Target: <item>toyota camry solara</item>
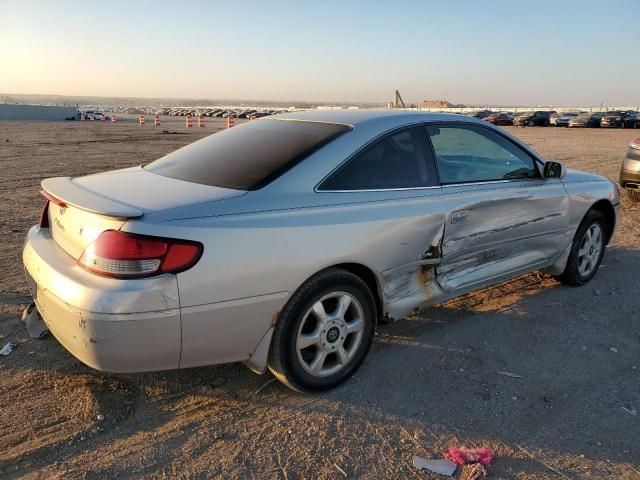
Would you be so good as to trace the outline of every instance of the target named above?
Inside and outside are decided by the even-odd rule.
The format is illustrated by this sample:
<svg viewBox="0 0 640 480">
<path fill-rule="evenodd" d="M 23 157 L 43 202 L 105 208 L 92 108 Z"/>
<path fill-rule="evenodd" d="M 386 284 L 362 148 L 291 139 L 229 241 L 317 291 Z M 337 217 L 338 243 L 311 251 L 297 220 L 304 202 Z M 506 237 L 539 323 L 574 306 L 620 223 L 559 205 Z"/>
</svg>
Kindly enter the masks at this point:
<svg viewBox="0 0 640 480">
<path fill-rule="evenodd" d="M 343 382 L 360 366 L 370 347 L 377 321 L 399 319 L 418 308 L 541 268 L 568 285 L 583 285 L 595 275 L 615 226 L 620 196 L 614 183 L 597 175 L 567 170 L 560 163 L 547 161 L 516 138 L 490 124 L 464 116 L 386 111 L 295 112 L 253 121 L 207 137 L 144 166 L 73 178 L 52 178 L 41 182 L 47 202 L 40 224 L 30 229 L 22 256 L 37 308 L 52 333 L 74 356 L 93 368 L 117 373 L 182 368 L 241 361 L 260 374 L 268 368 L 281 381 L 298 390 L 324 390 Z"/>
</svg>

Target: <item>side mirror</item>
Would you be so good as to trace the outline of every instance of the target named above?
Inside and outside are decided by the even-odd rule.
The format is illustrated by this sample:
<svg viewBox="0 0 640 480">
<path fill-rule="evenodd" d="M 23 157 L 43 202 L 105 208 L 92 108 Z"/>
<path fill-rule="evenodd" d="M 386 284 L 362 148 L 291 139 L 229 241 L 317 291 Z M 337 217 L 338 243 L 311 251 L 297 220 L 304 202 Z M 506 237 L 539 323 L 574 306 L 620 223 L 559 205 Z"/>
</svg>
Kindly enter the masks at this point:
<svg viewBox="0 0 640 480">
<path fill-rule="evenodd" d="M 557 178 L 561 179 L 565 177 L 566 171 L 566 167 L 561 163 L 552 161 L 548 161 L 544 163 L 543 174 L 544 178 Z"/>
</svg>

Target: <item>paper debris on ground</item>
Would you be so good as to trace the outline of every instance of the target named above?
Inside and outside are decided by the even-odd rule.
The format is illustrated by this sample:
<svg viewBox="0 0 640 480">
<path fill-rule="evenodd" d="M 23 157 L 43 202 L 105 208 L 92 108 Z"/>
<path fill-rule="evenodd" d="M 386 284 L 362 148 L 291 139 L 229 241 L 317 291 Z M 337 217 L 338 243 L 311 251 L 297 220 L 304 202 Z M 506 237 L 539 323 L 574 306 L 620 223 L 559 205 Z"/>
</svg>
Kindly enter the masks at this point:
<svg viewBox="0 0 640 480">
<path fill-rule="evenodd" d="M 425 469 L 436 473 L 448 476 L 452 476 L 458 466 L 454 463 L 446 459 L 425 459 L 418 456 L 414 456 L 413 460 L 413 464 L 415 468 L 421 470 Z"/>
<path fill-rule="evenodd" d="M 444 457 L 456 464 L 463 465 L 473 463 L 478 463 L 486 465 L 490 465 L 493 461 L 494 455 L 493 451 L 487 448 L 450 447 Z"/>
<path fill-rule="evenodd" d="M 13 350 L 16 346 L 16 343 L 12 342 L 7 342 L 0 350 L 0 355 L 7 356 L 11 354 Z"/>
</svg>

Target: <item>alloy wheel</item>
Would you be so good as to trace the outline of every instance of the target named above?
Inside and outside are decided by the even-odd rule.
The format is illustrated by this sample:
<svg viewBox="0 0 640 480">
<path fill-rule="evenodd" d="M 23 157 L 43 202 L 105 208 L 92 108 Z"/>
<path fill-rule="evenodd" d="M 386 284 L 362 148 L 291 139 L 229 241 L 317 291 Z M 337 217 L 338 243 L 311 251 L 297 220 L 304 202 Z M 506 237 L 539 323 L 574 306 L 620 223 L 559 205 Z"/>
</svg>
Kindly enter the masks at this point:
<svg viewBox="0 0 640 480">
<path fill-rule="evenodd" d="M 582 277 L 586 277 L 591 274 L 598 264 L 598 262 L 603 246 L 603 237 L 601 228 L 598 223 L 593 223 L 586 231 L 582 239 L 578 253 L 578 271 Z"/>
<path fill-rule="evenodd" d="M 299 364 L 308 374 L 317 377 L 325 377 L 335 374 L 347 366 L 355 356 L 362 341 L 364 330 L 364 313 L 363 308 L 356 298 L 346 292 L 334 292 L 324 296 L 317 301 L 307 310 L 298 329 L 296 340 L 296 351 Z"/>
</svg>

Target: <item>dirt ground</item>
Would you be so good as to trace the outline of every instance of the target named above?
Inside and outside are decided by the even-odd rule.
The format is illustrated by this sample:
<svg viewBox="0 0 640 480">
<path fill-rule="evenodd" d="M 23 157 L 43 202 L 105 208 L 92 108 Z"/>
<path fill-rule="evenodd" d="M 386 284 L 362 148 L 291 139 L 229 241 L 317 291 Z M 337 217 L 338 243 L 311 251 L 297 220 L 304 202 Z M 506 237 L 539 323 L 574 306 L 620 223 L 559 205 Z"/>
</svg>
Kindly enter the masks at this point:
<svg viewBox="0 0 640 480">
<path fill-rule="evenodd" d="M 351 380 L 335 390 L 320 395 L 297 395 L 268 376 L 256 376 L 240 364 L 146 374 L 114 375 L 98 373 L 79 363 L 51 337 L 31 341 L 17 315 L 29 300 L 19 257 L 26 230 L 38 220 L 43 202 L 38 193 L 41 178 L 78 175 L 141 164 L 222 128 L 222 121 L 208 121 L 206 129 L 185 129 L 181 119 L 164 119 L 162 128 L 139 127 L 131 122 L 0 123 L 0 346 L 11 340 L 19 344 L 11 355 L 0 358 L 0 478 L 112 478 L 383 479 L 436 479 L 445 477 L 413 469 L 413 455 L 439 458 L 450 444 L 493 448 L 497 457 L 489 473 L 498 479 L 640 479 L 640 348 L 638 276 L 640 269 L 640 206 L 623 196 L 622 219 L 599 273 L 587 287 L 564 287 L 543 274 L 536 273 L 430 308 L 411 318 L 379 328 L 367 361 Z M 640 131 L 528 128 L 511 130 L 548 158 L 616 180 L 627 145 Z M 518 379 L 496 373 L 506 371 L 522 376 Z"/>
</svg>

